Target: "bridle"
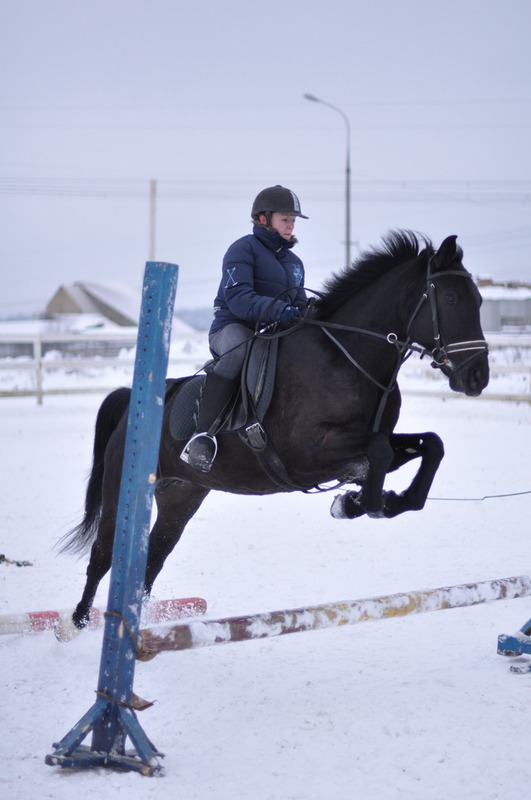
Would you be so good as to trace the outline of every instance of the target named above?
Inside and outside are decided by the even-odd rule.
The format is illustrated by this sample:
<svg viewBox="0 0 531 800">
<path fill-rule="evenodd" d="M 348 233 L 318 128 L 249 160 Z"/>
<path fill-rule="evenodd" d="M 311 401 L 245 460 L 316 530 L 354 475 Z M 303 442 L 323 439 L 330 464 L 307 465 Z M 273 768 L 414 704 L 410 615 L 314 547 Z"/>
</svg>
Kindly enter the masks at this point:
<svg viewBox="0 0 531 800">
<path fill-rule="evenodd" d="M 484 339 L 476 340 L 460 341 L 449 344 L 445 343 L 441 333 L 436 292 L 436 287 L 433 281 L 438 278 L 450 275 L 469 279 L 473 278 L 469 272 L 461 270 L 447 270 L 435 273 L 432 272 L 432 262 L 434 255 L 429 258 L 427 270 L 426 290 L 411 317 L 407 327 L 408 338 L 411 325 L 425 300 L 429 301 L 433 334 L 433 339 L 435 346 L 431 352 L 433 368 L 453 367 L 446 373 L 449 377 L 466 365 L 478 355 L 488 352 L 488 344 Z M 459 352 L 471 352 L 471 355 L 456 367 L 452 365 L 450 356 Z"/>
</svg>

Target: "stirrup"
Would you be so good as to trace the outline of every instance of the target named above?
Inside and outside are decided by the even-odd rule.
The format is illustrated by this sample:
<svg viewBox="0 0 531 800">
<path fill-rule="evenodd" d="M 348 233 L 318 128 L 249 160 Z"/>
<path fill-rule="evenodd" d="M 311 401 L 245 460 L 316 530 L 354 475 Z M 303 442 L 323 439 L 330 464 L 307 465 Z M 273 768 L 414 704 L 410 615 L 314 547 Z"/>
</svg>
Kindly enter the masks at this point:
<svg viewBox="0 0 531 800">
<path fill-rule="evenodd" d="M 217 453 L 217 441 L 215 436 L 211 436 L 206 432 L 200 432 L 193 435 L 188 442 L 180 455 L 180 459 L 194 468 L 204 472 L 209 472 Z"/>
</svg>

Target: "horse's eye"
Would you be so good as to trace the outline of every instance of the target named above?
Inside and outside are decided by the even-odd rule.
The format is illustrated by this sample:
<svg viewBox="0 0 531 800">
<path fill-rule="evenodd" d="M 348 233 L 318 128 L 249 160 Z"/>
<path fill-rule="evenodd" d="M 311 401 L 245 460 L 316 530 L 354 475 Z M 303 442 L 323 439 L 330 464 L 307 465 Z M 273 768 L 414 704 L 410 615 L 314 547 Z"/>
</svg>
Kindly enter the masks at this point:
<svg viewBox="0 0 531 800">
<path fill-rule="evenodd" d="M 457 302 L 457 296 L 456 292 L 452 291 L 445 291 L 443 294 L 443 302 L 449 305 L 455 305 Z"/>
</svg>

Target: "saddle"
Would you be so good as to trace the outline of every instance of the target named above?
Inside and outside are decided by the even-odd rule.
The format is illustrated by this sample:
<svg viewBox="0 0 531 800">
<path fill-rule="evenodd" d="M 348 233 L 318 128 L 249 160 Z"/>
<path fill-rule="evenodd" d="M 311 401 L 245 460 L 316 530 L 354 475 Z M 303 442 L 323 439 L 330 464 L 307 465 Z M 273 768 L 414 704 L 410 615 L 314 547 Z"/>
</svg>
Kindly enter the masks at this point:
<svg viewBox="0 0 531 800">
<path fill-rule="evenodd" d="M 216 433 L 238 432 L 241 438 L 254 450 L 263 450 L 267 443 L 267 437 L 262 423 L 273 396 L 278 348 L 278 338 L 253 337 L 248 344 L 241 376 L 240 387 L 224 419 L 220 420 Z M 172 437 L 180 441 L 189 439 L 195 432 L 198 409 L 205 376 L 199 375 L 167 382 L 166 402 L 171 404 L 169 416 L 169 426 Z"/>
</svg>

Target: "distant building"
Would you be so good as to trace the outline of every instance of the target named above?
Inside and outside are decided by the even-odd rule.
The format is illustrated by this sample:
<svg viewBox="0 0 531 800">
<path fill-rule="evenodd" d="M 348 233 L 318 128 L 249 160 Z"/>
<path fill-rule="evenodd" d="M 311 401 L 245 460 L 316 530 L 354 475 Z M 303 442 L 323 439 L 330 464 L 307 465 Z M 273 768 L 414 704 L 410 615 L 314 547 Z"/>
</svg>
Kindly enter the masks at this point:
<svg viewBox="0 0 531 800">
<path fill-rule="evenodd" d="M 490 332 L 502 331 L 513 332 L 531 332 L 531 283 L 515 282 L 496 282 L 489 278 L 482 278 L 477 281 L 483 300 L 481 311 L 481 321 L 483 329 Z"/>
<path fill-rule="evenodd" d="M 97 314 L 120 326 L 136 326 L 138 322 L 141 303 L 141 292 L 133 289 L 125 284 L 117 282 L 102 283 L 84 282 L 77 282 L 72 284 L 60 286 L 47 304 L 45 310 L 46 316 L 55 316 L 65 314 Z M 184 335 L 195 332 L 193 328 L 174 315 L 172 326 L 173 332 Z"/>
<path fill-rule="evenodd" d="M 121 326 L 133 326 L 138 324 L 141 298 L 139 293 L 127 285 L 115 282 L 109 283 L 77 282 L 73 284 L 60 286 L 48 303 L 45 310 L 47 315 L 96 313 Z"/>
<path fill-rule="evenodd" d="M 42 355 L 54 349 L 69 354 L 88 356 L 92 355 L 115 356 L 125 346 L 129 347 L 136 336 L 141 304 L 141 290 L 136 291 L 127 285 L 116 283 L 77 282 L 73 284 L 60 286 L 46 305 L 44 313 L 26 320 L 13 320 L 0 322 L 0 335 L 6 338 L 0 344 L 0 358 L 26 356 L 32 357 L 35 340 L 43 336 Z M 184 348 L 193 348 L 200 337 L 207 343 L 207 337 L 174 313 L 171 329 L 173 342 L 180 341 Z M 83 338 L 83 333 L 98 334 L 97 338 L 89 341 Z M 79 334 L 79 341 L 72 341 L 71 334 Z M 105 333 L 113 331 L 113 336 L 105 340 Z M 66 335 L 64 342 L 60 337 L 61 333 Z M 50 333 L 53 337 L 46 339 Z"/>
</svg>

